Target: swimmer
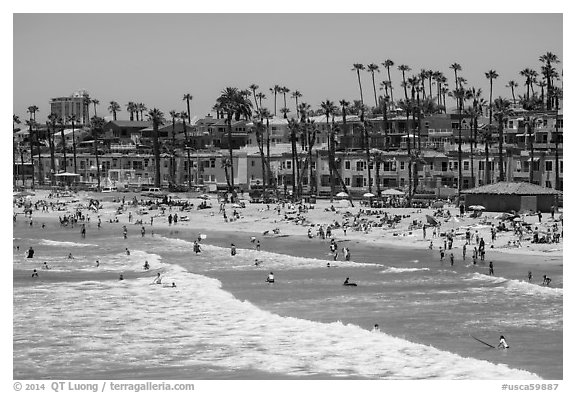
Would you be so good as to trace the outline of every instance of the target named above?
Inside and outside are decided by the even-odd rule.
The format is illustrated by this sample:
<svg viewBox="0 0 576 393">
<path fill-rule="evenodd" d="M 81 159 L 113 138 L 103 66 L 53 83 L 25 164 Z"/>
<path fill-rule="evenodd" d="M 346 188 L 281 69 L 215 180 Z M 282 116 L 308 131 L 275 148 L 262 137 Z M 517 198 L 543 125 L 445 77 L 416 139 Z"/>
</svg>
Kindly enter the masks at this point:
<svg viewBox="0 0 576 393">
<path fill-rule="evenodd" d="M 231 256 L 235 256 L 236 254 L 236 247 L 232 242 L 231 247 Z"/>
<path fill-rule="evenodd" d="M 357 286 L 357 284 L 355 283 L 350 283 L 349 281 L 349 277 L 347 277 L 344 282 L 343 285 L 346 286 Z"/>
<path fill-rule="evenodd" d="M 327 268 L 330 268 L 331 266 L 329 261 L 327 264 Z"/>
<path fill-rule="evenodd" d="M 37 277 L 38 277 L 38 274 L 36 269 L 34 269 L 32 274 L 32 278 Z"/>
<path fill-rule="evenodd" d="M 126 255 L 130 256 L 128 255 L 130 255 L 130 252 L 128 248 L 125 249 Z"/>
<path fill-rule="evenodd" d="M 152 284 L 161 284 L 161 280 L 162 280 L 160 272 L 158 272 L 157 275 L 153 281 Z"/>
<path fill-rule="evenodd" d="M 377 324 L 375 324 L 372 330 L 372 332 L 380 332 L 379 325 Z"/>
<path fill-rule="evenodd" d="M 263 262 L 257 259 L 255 259 L 255 263 L 253 264 L 256 266 L 258 266 Z"/>
<path fill-rule="evenodd" d="M 274 283 L 275 281 L 273 273 L 274 272 L 270 272 L 270 273 L 267 278 L 266 281 L 268 283 Z"/>
<path fill-rule="evenodd" d="M 71 253 L 69 253 L 68 258 L 69 259 L 74 259 L 74 258 Z"/>
<path fill-rule="evenodd" d="M 120 274 L 119 279 L 120 281 L 124 280 L 123 274 Z"/>
<path fill-rule="evenodd" d="M 493 263 L 494 262 L 490 261 L 489 266 L 489 275 L 494 275 L 494 268 Z"/>
<path fill-rule="evenodd" d="M 143 266 L 144 270 L 149 270 L 150 267 L 148 261 L 146 260 Z"/>
<path fill-rule="evenodd" d="M 544 279 L 542 285 L 544 285 L 549 286 L 551 281 L 552 281 L 551 278 L 550 278 L 546 275 L 543 276 Z"/>
<path fill-rule="evenodd" d="M 96 267 L 99 267 L 100 265 L 100 263 L 97 259 L 96 263 Z"/>
<path fill-rule="evenodd" d="M 498 346 L 499 349 L 508 349 L 509 347 L 509 346 L 506 341 L 504 336 L 502 335 L 501 334 L 500 339 Z"/>
<path fill-rule="evenodd" d="M 44 262 L 43 267 L 42 265 L 42 269 L 48 270 L 50 269 L 48 265 L 47 266 L 47 262 Z"/>
</svg>

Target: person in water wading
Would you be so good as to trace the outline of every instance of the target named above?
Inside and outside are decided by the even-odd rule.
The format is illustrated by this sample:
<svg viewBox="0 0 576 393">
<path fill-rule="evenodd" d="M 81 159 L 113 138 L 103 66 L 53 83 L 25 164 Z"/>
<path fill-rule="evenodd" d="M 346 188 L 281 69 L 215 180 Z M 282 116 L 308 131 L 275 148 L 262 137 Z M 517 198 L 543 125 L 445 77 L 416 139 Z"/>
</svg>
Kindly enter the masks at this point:
<svg viewBox="0 0 576 393">
<path fill-rule="evenodd" d="M 502 335 L 501 334 L 500 339 L 498 346 L 499 349 L 508 349 L 509 347 L 509 346 L 506 341 L 504 336 Z"/>
</svg>

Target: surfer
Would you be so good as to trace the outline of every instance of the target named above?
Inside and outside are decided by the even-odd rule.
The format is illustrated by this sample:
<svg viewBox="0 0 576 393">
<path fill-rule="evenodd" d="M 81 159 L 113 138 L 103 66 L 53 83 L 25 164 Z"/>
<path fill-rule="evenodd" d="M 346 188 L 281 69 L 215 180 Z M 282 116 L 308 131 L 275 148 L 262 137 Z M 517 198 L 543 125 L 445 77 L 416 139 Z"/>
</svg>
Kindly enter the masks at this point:
<svg viewBox="0 0 576 393">
<path fill-rule="evenodd" d="M 509 347 L 509 346 L 506 341 L 504 336 L 502 335 L 501 334 L 500 339 L 498 346 L 499 349 L 508 349 Z"/>
<path fill-rule="evenodd" d="M 347 277 L 344 282 L 343 285 L 346 286 L 357 286 L 357 284 L 355 283 L 350 283 L 349 281 L 349 277 Z"/>
<path fill-rule="evenodd" d="M 274 272 L 270 272 L 270 273 L 267 278 L 266 281 L 268 283 L 274 283 L 275 281 L 273 273 Z"/>
</svg>

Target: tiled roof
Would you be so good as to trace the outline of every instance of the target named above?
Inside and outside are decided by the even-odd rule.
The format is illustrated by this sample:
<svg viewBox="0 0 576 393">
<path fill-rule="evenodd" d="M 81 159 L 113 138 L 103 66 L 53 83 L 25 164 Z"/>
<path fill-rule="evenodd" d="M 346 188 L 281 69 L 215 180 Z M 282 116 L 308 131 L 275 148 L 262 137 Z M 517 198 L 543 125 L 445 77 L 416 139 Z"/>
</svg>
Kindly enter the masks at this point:
<svg viewBox="0 0 576 393">
<path fill-rule="evenodd" d="M 498 182 L 498 183 L 481 186 L 470 190 L 463 190 L 462 193 L 467 194 L 489 194 L 512 195 L 552 195 L 562 193 L 551 188 L 547 188 L 524 182 Z"/>
</svg>

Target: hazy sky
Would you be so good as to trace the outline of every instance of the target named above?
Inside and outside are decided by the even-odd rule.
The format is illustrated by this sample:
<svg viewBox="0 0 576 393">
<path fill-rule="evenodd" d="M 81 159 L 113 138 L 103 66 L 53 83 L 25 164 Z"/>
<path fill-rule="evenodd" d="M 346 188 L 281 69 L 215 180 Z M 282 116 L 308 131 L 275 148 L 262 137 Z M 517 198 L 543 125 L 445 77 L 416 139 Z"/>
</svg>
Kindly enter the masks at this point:
<svg viewBox="0 0 576 393">
<path fill-rule="evenodd" d="M 482 87 L 487 99 L 489 84 L 483 73 L 493 68 L 501 75 L 494 83 L 494 96 L 511 96 L 506 84 L 513 79 L 523 88 L 519 71 L 527 67 L 540 71 L 538 57 L 549 50 L 562 58 L 562 14 L 14 14 L 14 113 L 25 119 L 27 106 L 36 105 L 41 109 L 36 119 L 45 122 L 51 97 L 66 96 L 82 88 L 99 100 L 98 115 L 107 114 L 108 101 L 117 100 L 123 107 L 119 119 L 129 118 L 124 105 L 129 101 L 144 102 L 148 108 L 157 107 L 167 114 L 170 110 L 185 111 L 184 92 L 193 94 L 192 113 L 201 116 L 209 112 L 221 90 L 228 86 L 246 88 L 252 83 L 258 84 L 268 97 L 265 107 L 273 109 L 273 98 L 268 89 L 276 84 L 301 91 L 303 100 L 316 109 L 322 100 L 359 99 L 357 76 L 351 69 L 353 63 L 381 63 L 388 58 L 396 63 L 391 75 L 396 99 L 401 97 L 401 74 L 395 67 L 404 63 L 412 67 L 411 75 L 423 68 L 442 71 L 448 78 L 449 86 L 453 87 L 453 72 L 448 66 L 456 61 L 463 66 L 462 76 L 468 80 L 468 86 Z M 374 105 L 370 73 L 361 74 L 366 104 Z M 287 106 L 294 112 L 294 101 L 289 97 Z M 377 77 L 377 84 L 386 77 L 382 71 Z M 283 104 L 279 96 L 278 109 Z"/>
</svg>

